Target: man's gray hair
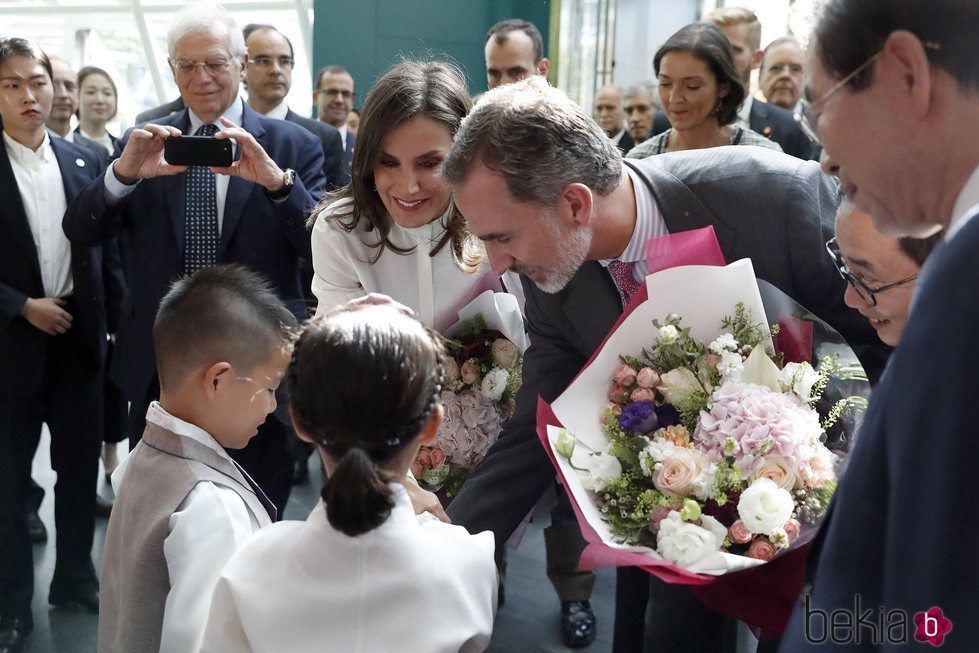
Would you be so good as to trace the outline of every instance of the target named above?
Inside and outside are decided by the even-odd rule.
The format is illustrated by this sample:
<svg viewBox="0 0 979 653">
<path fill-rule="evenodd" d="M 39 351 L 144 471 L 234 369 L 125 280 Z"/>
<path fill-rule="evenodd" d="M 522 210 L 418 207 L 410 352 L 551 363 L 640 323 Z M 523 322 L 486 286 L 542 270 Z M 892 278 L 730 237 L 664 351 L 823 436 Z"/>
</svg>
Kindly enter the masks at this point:
<svg viewBox="0 0 979 653">
<path fill-rule="evenodd" d="M 241 30 L 237 26 L 233 17 L 223 6 L 201 2 L 184 5 L 177 13 L 167 32 L 167 41 L 168 53 L 171 59 L 175 57 L 175 47 L 178 41 L 189 34 L 210 33 L 218 27 L 224 28 L 228 34 L 228 48 L 230 55 L 234 58 L 241 59 L 246 51 L 245 41 Z"/>
<path fill-rule="evenodd" d="M 628 98 L 644 93 L 649 93 L 652 99 L 652 104 L 660 111 L 664 110 L 661 99 L 658 92 L 658 83 L 654 81 L 644 80 L 626 88 L 622 96 L 624 101 Z"/>
<path fill-rule="evenodd" d="M 597 123 L 563 92 L 548 85 L 542 77 L 534 75 L 520 82 L 501 86 L 484 94 L 471 112 L 463 121 L 443 165 L 442 175 L 454 188 L 463 183 L 478 162 L 503 176 L 509 195 L 516 201 L 551 206 L 557 202 L 564 187 L 572 183 L 582 183 L 600 195 L 607 195 L 618 186 L 622 171 L 621 154 Z"/>
</svg>

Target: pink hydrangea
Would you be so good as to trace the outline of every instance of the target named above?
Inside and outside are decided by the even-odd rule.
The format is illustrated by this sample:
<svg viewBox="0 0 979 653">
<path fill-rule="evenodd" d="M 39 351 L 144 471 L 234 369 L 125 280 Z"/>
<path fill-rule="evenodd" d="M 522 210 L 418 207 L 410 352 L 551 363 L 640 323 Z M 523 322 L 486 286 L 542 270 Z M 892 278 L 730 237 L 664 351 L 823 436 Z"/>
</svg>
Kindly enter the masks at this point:
<svg viewBox="0 0 979 653">
<path fill-rule="evenodd" d="M 714 461 L 722 459 L 725 439 L 731 438 L 739 444 L 734 463 L 747 478 L 758 466 L 762 457 L 768 455 L 781 456 L 796 470 L 815 456 L 820 447 L 818 439 L 822 431 L 817 413 L 795 395 L 771 391 L 763 386 L 730 382 L 718 387 L 712 394 L 709 411 L 702 411 L 694 437 L 704 448 L 709 458 Z"/>
<path fill-rule="evenodd" d="M 469 391 L 458 394 L 443 390 L 441 399 L 444 409 L 444 418 L 435 443 L 442 449 L 450 462 L 457 465 L 469 466 L 481 460 L 491 445 L 496 441 L 501 428 L 500 419 L 495 403 L 481 393 Z"/>
</svg>

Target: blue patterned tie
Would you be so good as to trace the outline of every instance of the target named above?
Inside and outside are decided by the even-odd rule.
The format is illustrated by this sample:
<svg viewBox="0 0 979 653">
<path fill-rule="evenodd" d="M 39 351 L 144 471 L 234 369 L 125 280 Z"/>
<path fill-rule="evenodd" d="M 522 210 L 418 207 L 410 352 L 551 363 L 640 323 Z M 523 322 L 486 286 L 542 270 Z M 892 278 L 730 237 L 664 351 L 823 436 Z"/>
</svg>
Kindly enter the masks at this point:
<svg viewBox="0 0 979 653">
<path fill-rule="evenodd" d="M 192 274 L 201 268 L 216 263 L 219 240 L 215 175 L 207 166 L 190 166 L 186 175 L 185 212 L 185 234 L 183 271 L 186 276 Z M 214 125 L 202 125 L 196 132 L 196 136 L 213 136 L 217 129 Z"/>
</svg>

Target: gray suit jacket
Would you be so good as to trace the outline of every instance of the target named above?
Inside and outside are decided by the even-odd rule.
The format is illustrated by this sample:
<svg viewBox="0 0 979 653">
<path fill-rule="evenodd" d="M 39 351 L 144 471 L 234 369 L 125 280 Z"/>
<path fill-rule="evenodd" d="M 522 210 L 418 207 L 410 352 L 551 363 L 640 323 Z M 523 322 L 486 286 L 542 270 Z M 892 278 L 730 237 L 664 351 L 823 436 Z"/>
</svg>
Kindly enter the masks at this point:
<svg viewBox="0 0 979 653">
<path fill-rule="evenodd" d="M 844 282 L 825 253 L 824 242 L 832 237 L 837 198 L 836 182 L 823 174 L 817 164 L 770 150 L 747 146 L 729 146 L 667 154 L 638 161 L 627 161 L 650 185 L 670 233 L 713 226 L 727 262 L 751 257 L 756 275 L 777 287 L 840 331 L 852 345 L 880 343 L 867 321 L 843 304 Z M 531 343 L 523 362 L 523 385 L 518 394 L 516 408 L 499 439 L 447 509 L 451 518 L 471 531 L 494 530 L 498 551 L 553 480 L 555 472 L 535 434 L 537 397 L 552 402 L 566 387 L 591 356 L 622 312 L 621 300 L 609 273 L 597 261 L 587 261 L 564 289 L 556 294 L 546 294 L 525 278 L 526 316 Z"/>
</svg>

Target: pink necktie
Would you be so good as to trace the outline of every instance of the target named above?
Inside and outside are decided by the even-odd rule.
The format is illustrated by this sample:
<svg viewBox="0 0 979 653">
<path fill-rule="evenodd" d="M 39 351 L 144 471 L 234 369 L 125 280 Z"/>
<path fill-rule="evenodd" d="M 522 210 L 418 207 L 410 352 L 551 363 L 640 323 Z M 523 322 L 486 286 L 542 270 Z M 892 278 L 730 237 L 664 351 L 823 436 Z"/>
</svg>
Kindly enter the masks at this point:
<svg viewBox="0 0 979 653">
<path fill-rule="evenodd" d="M 633 273 L 635 262 L 629 262 L 615 261 L 609 264 L 608 268 L 616 285 L 622 300 L 623 308 L 627 307 L 634 294 L 640 287 L 640 282 L 635 279 Z"/>
</svg>

